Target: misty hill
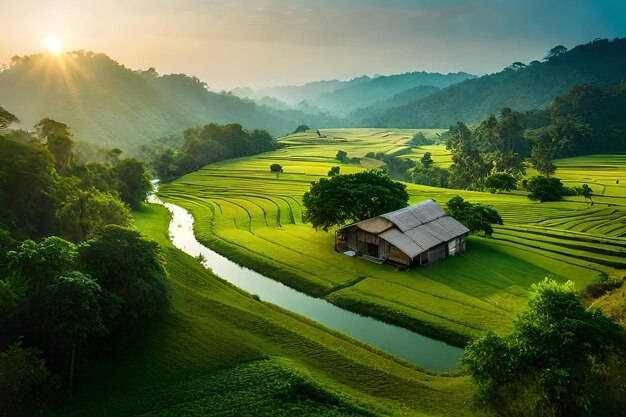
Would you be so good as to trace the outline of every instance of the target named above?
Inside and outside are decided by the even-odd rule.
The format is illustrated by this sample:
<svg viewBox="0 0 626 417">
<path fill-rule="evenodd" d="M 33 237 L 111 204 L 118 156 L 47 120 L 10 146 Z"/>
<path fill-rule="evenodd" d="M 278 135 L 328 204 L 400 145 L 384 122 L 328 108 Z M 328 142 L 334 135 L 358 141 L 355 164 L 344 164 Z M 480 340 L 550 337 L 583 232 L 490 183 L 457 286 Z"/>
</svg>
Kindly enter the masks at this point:
<svg viewBox="0 0 626 417">
<path fill-rule="evenodd" d="M 338 115 L 344 115 L 356 109 L 371 106 L 389 99 L 401 92 L 423 86 L 443 88 L 476 77 L 473 75 L 461 72 L 444 74 L 423 72 L 413 72 L 409 73 L 371 78 L 365 82 L 350 85 L 333 91 L 333 92 L 321 94 L 312 104 Z"/>
<path fill-rule="evenodd" d="M 419 87 L 444 88 L 476 76 L 465 73 L 453 73 L 447 74 L 420 72 L 411 72 L 397 75 L 370 77 L 362 76 L 346 81 L 339 81 L 335 80 L 310 82 L 301 86 L 284 86 L 263 88 L 257 91 L 247 88 L 234 89 L 232 93 L 239 96 L 254 99 L 259 103 L 266 102 L 270 98 L 276 99 L 281 103 L 285 103 L 296 109 L 313 113 L 326 112 L 339 116 L 344 116 L 357 109 L 375 106 L 379 109 L 389 106 L 388 101 L 397 94 L 405 91 L 409 95 L 416 94 L 416 98 L 424 97 L 419 93 L 409 91 Z M 395 105 L 405 104 L 404 100 Z"/>
<path fill-rule="evenodd" d="M 516 63 L 497 73 L 466 81 L 449 87 L 440 92 L 426 97 L 409 104 L 384 111 L 361 122 L 363 126 L 380 127 L 396 127 L 445 128 L 458 121 L 469 123 L 477 123 L 491 113 L 497 113 L 504 107 L 510 107 L 519 112 L 545 106 L 558 95 L 562 94 L 575 85 L 590 84 L 600 86 L 606 86 L 618 83 L 626 78 L 626 38 L 610 41 L 603 39 L 594 41 L 588 44 L 578 46 L 567 52 L 560 50 L 544 62 L 534 61 L 527 65 Z"/>
<path fill-rule="evenodd" d="M 223 123 L 240 123 L 249 128 L 264 128 L 277 135 L 292 131 L 297 125 L 306 124 L 322 127 L 336 122 L 328 116 L 311 117 L 294 110 L 280 110 L 258 105 L 250 100 L 244 100 L 231 94 L 211 92 L 198 78 L 181 75 L 159 75 L 153 69 L 146 71 L 133 71 L 121 65 L 103 54 L 79 51 L 56 56 L 44 53 L 14 59 L 9 67 L 0 73 L 0 105 L 21 119 L 21 127 L 29 129 L 40 119 L 49 117 L 69 125 L 77 138 L 107 147 L 119 147 L 129 152 L 169 132 L 181 133 L 184 129 L 212 122 Z"/>
<path fill-rule="evenodd" d="M 333 91 L 370 80 L 368 76 L 362 76 L 348 81 L 330 80 L 313 81 L 299 86 L 280 86 L 266 87 L 255 91 L 248 87 L 232 89 L 232 93 L 237 96 L 257 100 L 261 99 L 265 97 L 270 97 L 293 106 L 303 101 L 312 101 L 318 98 L 321 94 L 333 92 Z"/>
</svg>

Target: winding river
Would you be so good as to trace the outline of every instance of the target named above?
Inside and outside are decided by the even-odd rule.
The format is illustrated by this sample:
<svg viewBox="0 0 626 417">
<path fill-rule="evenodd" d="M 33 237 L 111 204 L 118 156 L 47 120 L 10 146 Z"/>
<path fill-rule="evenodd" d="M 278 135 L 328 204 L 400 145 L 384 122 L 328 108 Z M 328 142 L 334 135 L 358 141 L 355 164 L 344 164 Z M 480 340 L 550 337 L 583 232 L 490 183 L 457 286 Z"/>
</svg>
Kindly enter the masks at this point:
<svg viewBox="0 0 626 417">
<path fill-rule="evenodd" d="M 388 324 L 372 318 L 359 315 L 336 306 L 322 299 L 309 296 L 249 269 L 242 267 L 204 246 L 196 240 L 193 230 L 193 216 L 184 209 L 176 205 L 162 202 L 153 195 L 148 200 L 152 203 L 164 205 L 172 214 L 169 230 L 171 242 L 178 248 L 192 256 L 203 255 L 204 265 L 212 270 L 215 274 L 250 293 L 258 295 L 262 299 L 316 321 L 359 340 L 428 369 L 439 371 L 449 371 L 457 368 L 463 352 L 461 349 L 421 335 L 400 327 Z"/>
</svg>

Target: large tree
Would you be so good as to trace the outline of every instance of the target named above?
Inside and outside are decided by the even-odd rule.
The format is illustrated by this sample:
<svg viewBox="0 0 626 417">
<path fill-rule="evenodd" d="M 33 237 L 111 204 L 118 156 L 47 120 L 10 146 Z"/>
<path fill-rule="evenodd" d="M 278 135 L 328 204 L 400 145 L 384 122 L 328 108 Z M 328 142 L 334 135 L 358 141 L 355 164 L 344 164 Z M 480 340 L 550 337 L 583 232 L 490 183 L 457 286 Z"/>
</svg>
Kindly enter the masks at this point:
<svg viewBox="0 0 626 417">
<path fill-rule="evenodd" d="M 114 167 L 113 171 L 118 181 L 118 187 L 121 199 L 132 207 L 137 208 L 145 199 L 152 188 L 150 177 L 144 162 L 138 160 L 133 158 L 128 158 L 119 161 Z"/>
<path fill-rule="evenodd" d="M 69 170 L 72 160 L 72 154 L 74 145 L 69 128 L 66 124 L 47 118 L 43 119 L 34 126 L 40 139 L 44 142 L 55 158 L 57 171 L 61 174 L 65 174 Z"/>
<path fill-rule="evenodd" d="M 91 188 L 86 190 L 79 190 L 72 194 L 68 198 L 57 212 L 57 218 L 59 225 L 60 236 L 75 243 L 79 243 L 92 237 L 107 225 L 112 224 L 127 226 L 131 225 L 131 216 L 127 207 L 117 198 L 111 194 L 100 192 L 95 188 Z"/>
<path fill-rule="evenodd" d="M 108 225 L 92 239 L 82 244 L 79 248 L 79 258 L 82 269 L 94 278 L 102 288 L 115 296 L 109 299 L 106 314 L 112 315 L 111 308 L 117 309 L 121 300 L 121 318 L 116 321 L 117 325 L 130 326 L 158 313 L 166 308 L 168 304 L 168 297 L 166 287 L 166 274 L 160 252 L 160 248 L 157 243 L 142 236 L 140 232 L 136 230 L 115 225 Z"/>
<path fill-rule="evenodd" d="M 503 337 L 490 332 L 472 342 L 466 348 L 463 363 L 464 368 L 469 371 L 478 387 L 478 399 L 504 416 L 568 417 L 575 416 L 618 415 L 609 413 L 600 415 L 599 411 L 611 406 L 611 401 L 602 401 L 607 392 L 602 389 L 604 369 L 609 360 L 623 352 L 625 340 L 624 329 L 603 315 L 600 310 L 583 306 L 573 283 L 560 284 L 547 279 L 532 286 L 532 293 L 526 310 L 517 317 L 511 334 Z"/>
<path fill-rule="evenodd" d="M 303 203 L 305 207 L 304 218 L 312 223 L 314 228 L 326 231 L 333 226 L 364 220 L 388 212 L 405 207 L 408 201 L 408 195 L 405 184 L 393 181 L 383 170 L 370 170 L 351 174 L 337 175 L 314 182 L 309 190 L 303 195 Z"/>
<path fill-rule="evenodd" d="M 107 330 L 103 322 L 99 300 L 101 289 L 99 285 L 88 276 L 78 271 L 74 271 L 56 278 L 47 290 L 45 297 L 45 314 L 41 318 L 45 328 L 56 340 L 60 347 L 67 347 L 71 349 L 70 357 L 69 386 L 73 385 L 76 351 L 76 347 L 86 343 L 90 338 L 105 335 Z"/>
<path fill-rule="evenodd" d="M 449 169 L 449 183 L 452 188 L 467 189 L 481 189 L 484 179 L 492 168 L 491 164 L 483 159 L 483 155 L 478 137 L 471 132 L 464 123 L 459 122 L 451 127 L 448 133 L 447 148 L 451 151 L 453 163 Z"/>
<path fill-rule="evenodd" d="M 488 205 L 480 203 L 473 203 L 466 201 L 461 197 L 457 195 L 449 200 L 446 204 L 449 214 L 454 218 L 465 225 L 471 232 L 483 232 L 486 236 L 490 236 L 493 232 L 492 224 L 503 224 L 502 218 L 494 208 Z"/>
</svg>

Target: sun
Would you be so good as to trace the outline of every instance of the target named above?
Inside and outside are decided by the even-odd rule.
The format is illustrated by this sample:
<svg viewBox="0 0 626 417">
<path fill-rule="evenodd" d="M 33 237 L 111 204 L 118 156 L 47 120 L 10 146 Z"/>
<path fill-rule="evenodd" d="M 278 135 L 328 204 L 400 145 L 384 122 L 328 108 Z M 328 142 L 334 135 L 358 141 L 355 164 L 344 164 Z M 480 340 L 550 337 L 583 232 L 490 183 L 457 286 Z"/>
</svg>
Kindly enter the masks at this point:
<svg viewBox="0 0 626 417">
<path fill-rule="evenodd" d="M 62 52 L 63 50 L 63 45 L 61 39 L 55 36 L 47 36 L 44 41 L 46 48 L 50 53 L 54 54 L 58 54 Z"/>
</svg>

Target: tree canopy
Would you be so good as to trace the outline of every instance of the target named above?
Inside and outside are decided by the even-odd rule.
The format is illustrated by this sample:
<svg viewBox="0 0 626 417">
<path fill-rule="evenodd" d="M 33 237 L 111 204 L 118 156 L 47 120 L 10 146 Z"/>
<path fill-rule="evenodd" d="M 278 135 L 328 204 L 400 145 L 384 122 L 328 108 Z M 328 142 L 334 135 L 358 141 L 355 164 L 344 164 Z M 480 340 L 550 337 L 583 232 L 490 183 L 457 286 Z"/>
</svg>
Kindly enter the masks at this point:
<svg viewBox="0 0 626 417">
<path fill-rule="evenodd" d="M 335 175 L 312 183 L 310 190 L 303 195 L 303 203 L 305 208 L 304 217 L 306 221 L 310 221 L 314 228 L 326 231 L 331 227 L 349 222 L 355 222 L 363 220 L 405 207 L 408 202 L 408 195 L 405 184 L 394 181 L 381 169 L 364 171 L 352 174 Z"/>
<path fill-rule="evenodd" d="M 555 417 L 610 415 L 601 412 L 614 405 L 607 397 L 608 391 L 603 390 L 606 362 L 614 355 L 621 355 L 625 346 L 626 337 L 622 328 L 595 308 L 584 308 L 572 281 L 562 284 L 547 279 L 532 286 L 532 294 L 526 310 L 517 317 L 511 334 L 503 337 L 490 332 L 475 340 L 466 347 L 462 366 L 470 372 L 478 388 L 477 399 L 482 403 L 497 411 L 499 415 L 514 415 Z"/>
<path fill-rule="evenodd" d="M 489 237 L 493 232 L 492 224 L 503 224 L 502 218 L 496 210 L 490 206 L 480 203 L 470 203 L 459 196 L 455 196 L 447 202 L 448 213 L 454 218 L 465 225 L 471 232 L 482 232 Z"/>
</svg>

